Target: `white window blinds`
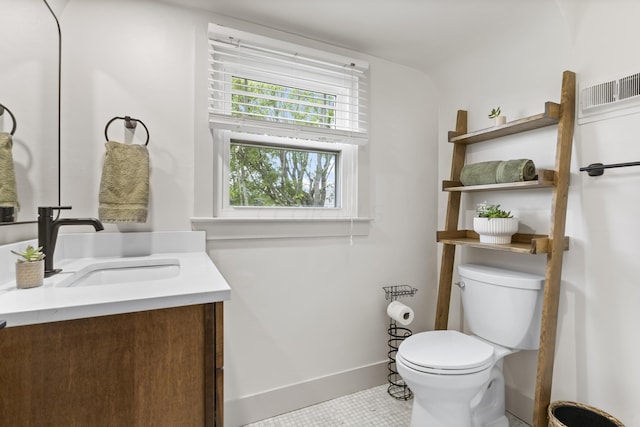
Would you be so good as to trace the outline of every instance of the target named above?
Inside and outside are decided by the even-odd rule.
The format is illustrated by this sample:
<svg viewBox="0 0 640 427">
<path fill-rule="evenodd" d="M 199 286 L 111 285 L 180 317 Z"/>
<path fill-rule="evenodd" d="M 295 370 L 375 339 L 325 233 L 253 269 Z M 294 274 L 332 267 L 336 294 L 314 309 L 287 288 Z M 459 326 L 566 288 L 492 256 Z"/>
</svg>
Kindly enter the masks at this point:
<svg viewBox="0 0 640 427">
<path fill-rule="evenodd" d="M 237 131 L 333 142 L 364 144 L 368 138 L 367 114 L 368 94 L 368 64 L 336 55 L 216 25 L 209 24 L 209 83 L 210 87 L 209 116 L 212 127 Z"/>
</svg>

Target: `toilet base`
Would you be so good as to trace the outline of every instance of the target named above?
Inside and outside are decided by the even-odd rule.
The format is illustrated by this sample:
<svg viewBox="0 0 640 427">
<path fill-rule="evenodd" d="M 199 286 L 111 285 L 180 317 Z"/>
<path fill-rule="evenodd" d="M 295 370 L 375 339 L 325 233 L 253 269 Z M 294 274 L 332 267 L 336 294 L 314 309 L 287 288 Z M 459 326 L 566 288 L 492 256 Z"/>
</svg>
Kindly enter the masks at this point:
<svg viewBox="0 0 640 427">
<path fill-rule="evenodd" d="M 492 422 L 481 427 L 509 427 L 509 422 L 506 416 L 505 417 L 504 415 Z"/>
<path fill-rule="evenodd" d="M 502 371 L 503 361 L 501 358 L 491 370 L 491 376 L 481 393 L 472 400 L 471 405 L 471 410 L 473 418 L 472 427 L 509 427 L 508 421 L 505 415 L 505 385 L 503 372 Z"/>
<path fill-rule="evenodd" d="M 421 405 L 419 401 L 414 398 L 410 427 L 450 427 L 454 426 L 459 427 L 473 427 L 471 421 L 470 410 L 466 410 L 458 405 L 452 405 L 452 408 L 445 405 L 438 405 L 437 407 L 433 405 Z"/>
<path fill-rule="evenodd" d="M 441 411 L 437 420 L 432 414 L 432 410 L 425 410 L 414 398 L 410 427 L 453 427 L 509 427 L 509 422 L 506 416 L 502 415 L 491 421 L 479 422 L 471 417 L 469 412 L 461 411 L 457 408 L 454 410 L 445 410 L 448 413 L 443 417 Z"/>
<path fill-rule="evenodd" d="M 489 377 L 482 388 L 472 400 L 465 405 L 449 399 L 438 399 L 438 402 L 423 400 L 419 394 L 415 393 L 410 427 L 508 427 L 509 423 L 505 415 L 505 390 L 504 377 L 502 371 L 502 360 L 500 360 L 491 368 Z"/>
</svg>

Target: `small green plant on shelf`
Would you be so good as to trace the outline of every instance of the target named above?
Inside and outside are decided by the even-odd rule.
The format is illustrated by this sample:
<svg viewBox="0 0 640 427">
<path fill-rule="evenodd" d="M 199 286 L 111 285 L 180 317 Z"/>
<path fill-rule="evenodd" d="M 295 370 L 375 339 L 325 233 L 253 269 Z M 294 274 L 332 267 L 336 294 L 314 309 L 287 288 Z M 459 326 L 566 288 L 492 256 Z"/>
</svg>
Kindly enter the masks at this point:
<svg viewBox="0 0 640 427">
<path fill-rule="evenodd" d="M 485 202 L 478 204 L 476 211 L 478 217 L 491 219 L 492 218 L 512 218 L 513 216 L 510 211 L 507 211 L 500 209 L 500 205 L 490 204 L 485 201 Z"/>
<path fill-rule="evenodd" d="M 488 117 L 494 119 L 501 115 L 501 109 L 499 105 L 497 108 L 493 108 L 488 116 Z"/>
<path fill-rule="evenodd" d="M 12 250 L 10 251 L 21 258 L 17 259 L 19 263 L 31 262 L 35 262 L 44 259 L 45 255 L 42 251 L 42 247 L 35 248 L 29 244 L 23 252 L 19 252 Z"/>
</svg>

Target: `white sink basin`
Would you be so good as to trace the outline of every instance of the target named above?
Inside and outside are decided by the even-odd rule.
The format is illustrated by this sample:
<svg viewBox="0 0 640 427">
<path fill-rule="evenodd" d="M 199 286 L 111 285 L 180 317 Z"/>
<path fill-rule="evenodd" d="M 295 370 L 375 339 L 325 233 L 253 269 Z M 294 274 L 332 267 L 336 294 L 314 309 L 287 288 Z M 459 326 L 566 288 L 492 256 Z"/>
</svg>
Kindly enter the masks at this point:
<svg viewBox="0 0 640 427">
<path fill-rule="evenodd" d="M 56 286 L 61 287 L 80 287 L 110 285 L 135 282 L 160 281 L 178 276 L 180 272 L 180 260 L 173 258 L 157 259 L 153 258 L 151 259 L 141 259 L 121 260 L 98 262 L 89 265 L 59 282 Z"/>
</svg>

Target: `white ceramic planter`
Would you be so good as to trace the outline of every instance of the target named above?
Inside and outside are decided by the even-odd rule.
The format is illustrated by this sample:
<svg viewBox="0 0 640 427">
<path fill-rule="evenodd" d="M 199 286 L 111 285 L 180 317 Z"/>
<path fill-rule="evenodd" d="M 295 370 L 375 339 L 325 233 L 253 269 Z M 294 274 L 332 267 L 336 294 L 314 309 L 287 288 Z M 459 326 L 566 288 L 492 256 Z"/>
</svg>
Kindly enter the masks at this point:
<svg viewBox="0 0 640 427">
<path fill-rule="evenodd" d="M 16 262 L 16 284 L 17 288 L 22 289 L 37 287 L 43 285 L 44 273 L 44 259 L 39 261 L 31 262 Z"/>
<path fill-rule="evenodd" d="M 515 218 L 486 218 L 474 217 L 473 226 L 475 232 L 479 234 L 481 244 L 482 243 L 503 244 L 507 244 L 511 243 L 512 235 L 518 231 L 518 220 Z"/>
<path fill-rule="evenodd" d="M 506 116 L 497 116 L 495 119 L 495 126 L 498 126 L 506 124 Z"/>
</svg>

